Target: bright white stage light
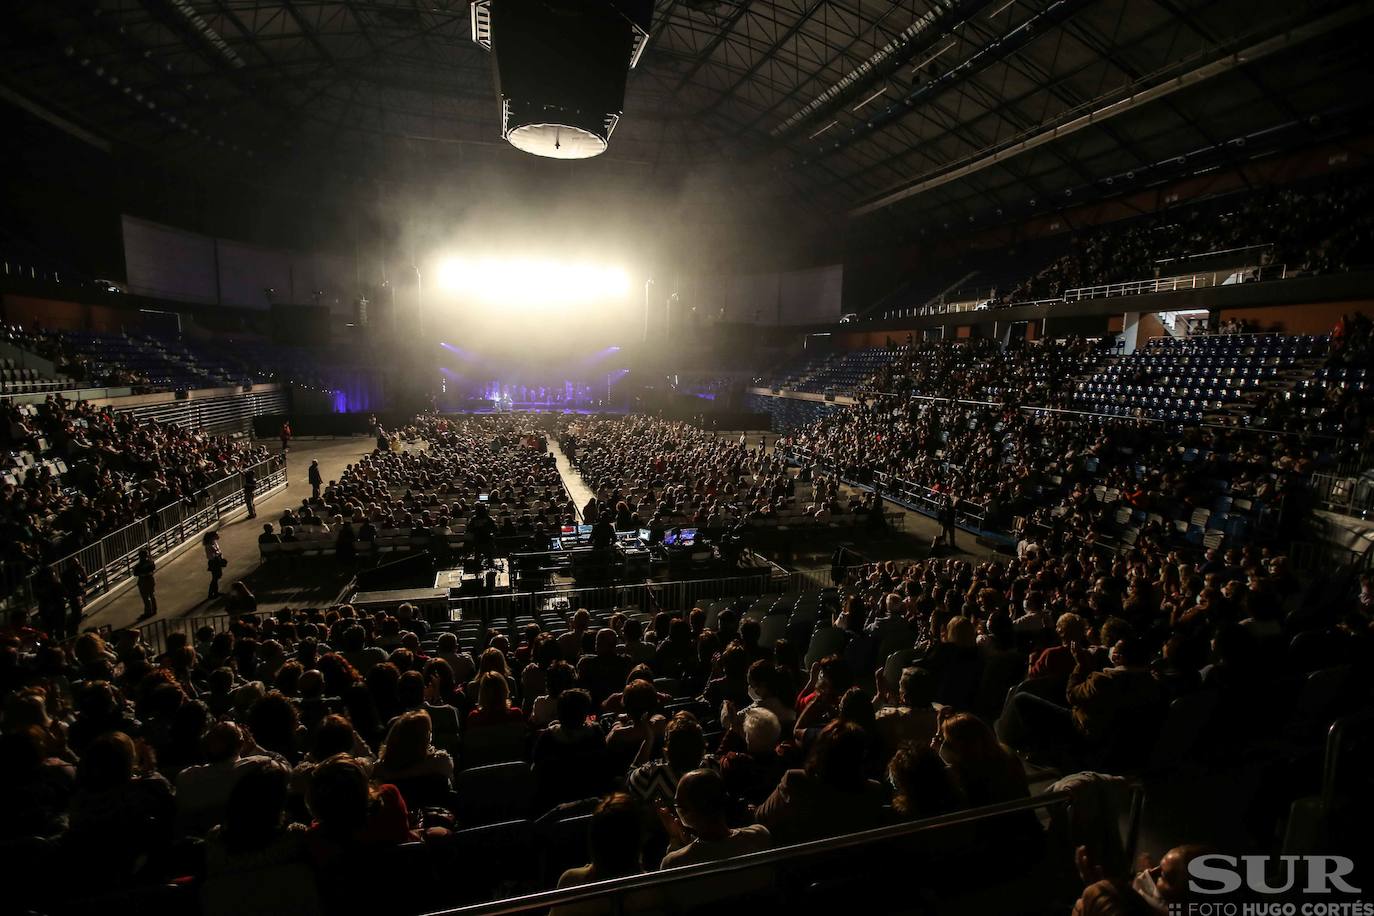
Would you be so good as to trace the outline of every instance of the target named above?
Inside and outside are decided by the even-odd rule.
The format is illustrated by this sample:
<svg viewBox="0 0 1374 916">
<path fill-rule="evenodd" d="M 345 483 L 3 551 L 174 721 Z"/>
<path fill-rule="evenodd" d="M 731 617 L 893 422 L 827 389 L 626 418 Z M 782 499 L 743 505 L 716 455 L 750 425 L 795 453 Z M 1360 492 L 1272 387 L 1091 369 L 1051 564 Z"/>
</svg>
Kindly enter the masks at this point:
<svg viewBox="0 0 1374 916">
<path fill-rule="evenodd" d="M 456 258 L 443 261 L 438 267 L 437 276 L 439 286 L 464 298 L 491 304 L 528 306 L 554 309 L 564 306 L 623 299 L 629 291 L 630 281 L 627 272 L 620 268 L 584 263 L 573 263 L 535 259 Z"/>
</svg>

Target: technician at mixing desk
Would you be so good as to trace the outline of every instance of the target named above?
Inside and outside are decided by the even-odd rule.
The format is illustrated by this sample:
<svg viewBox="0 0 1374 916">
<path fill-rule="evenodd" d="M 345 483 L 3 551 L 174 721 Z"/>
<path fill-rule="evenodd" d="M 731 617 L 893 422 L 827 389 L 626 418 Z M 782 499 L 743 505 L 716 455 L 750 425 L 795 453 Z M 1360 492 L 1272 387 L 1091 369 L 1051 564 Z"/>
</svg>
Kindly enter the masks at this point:
<svg viewBox="0 0 1374 916">
<path fill-rule="evenodd" d="M 601 514 L 597 521 L 593 524 L 591 535 L 591 542 L 594 549 L 603 550 L 609 548 L 615 540 L 615 529 L 611 522 L 612 517 L 609 511 Z"/>
</svg>

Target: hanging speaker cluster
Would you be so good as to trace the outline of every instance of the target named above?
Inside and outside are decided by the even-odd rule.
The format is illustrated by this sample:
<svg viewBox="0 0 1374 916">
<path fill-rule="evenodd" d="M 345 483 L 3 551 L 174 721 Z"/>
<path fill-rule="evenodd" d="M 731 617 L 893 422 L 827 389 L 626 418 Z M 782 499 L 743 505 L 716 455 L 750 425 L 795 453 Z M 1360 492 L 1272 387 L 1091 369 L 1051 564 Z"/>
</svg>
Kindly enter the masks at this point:
<svg viewBox="0 0 1374 916">
<path fill-rule="evenodd" d="M 495 78 L 501 110 L 503 138 L 519 149 L 537 156 L 562 159 L 585 159 L 603 153 L 623 112 L 627 72 L 636 65 L 647 41 L 654 0 L 473 0 L 471 7 L 472 40 L 493 53 Z"/>
</svg>

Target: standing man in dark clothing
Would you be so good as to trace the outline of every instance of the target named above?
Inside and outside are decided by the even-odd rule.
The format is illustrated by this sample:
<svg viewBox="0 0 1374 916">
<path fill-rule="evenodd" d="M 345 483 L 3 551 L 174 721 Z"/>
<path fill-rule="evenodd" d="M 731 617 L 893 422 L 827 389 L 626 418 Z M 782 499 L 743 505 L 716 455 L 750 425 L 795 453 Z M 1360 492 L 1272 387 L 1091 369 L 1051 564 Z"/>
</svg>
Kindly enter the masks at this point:
<svg viewBox="0 0 1374 916">
<path fill-rule="evenodd" d="M 467 525 L 466 531 L 472 538 L 474 550 L 480 560 L 494 559 L 495 553 L 494 541 L 496 532 L 496 526 L 489 514 L 488 508 L 484 505 L 478 505 Z"/>
<path fill-rule="evenodd" d="M 32 587 L 37 606 L 39 619 L 42 626 L 53 639 L 60 641 L 66 639 L 68 635 L 67 628 L 66 599 L 56 571 L 51 565 L 42 568 L 33 576 Z"/>
<path fill-rule="evenodd" d="M 155 594 L 155 563 L 149 549 L 145 547 L 139 551 L 139 559 L 134 568 L 134 573 L 137 578 L 137 587 L 143 603 L 144 610 L 138 620 L 149 619 L 157 614 L 157 604 Z"/>
<path fill-rule="evenodd" d="M 281 425 L 280 436 L 283 454 L 287 452 L 289 448 L 289 443 L 292 437 L 292 428 L 288 420 Z"/>
<path fill-rule="evenodd" d="M 594 549 L 601 550 L 608 549 L 615 540 L 615 528 L 612 522 L 614 516 L 609 512 L 603 512 L 594 524 L 591 533 L 591 544 Z"/>
<path fill-rule="evenodd" d="M 248 518 L 256 518 L 255 503 L 256 477 L 255 472 L 250 469 L 243 472 L 242 476 L 244 492 L 244 500 L 248 513 Z"/>
<path fill-rule="evenodd" d="M 72 636 L 77 634 L 80 622 L 84 616 L 85 591 L 88 583 L 88 576 L 78 557 L 68 562 L 61 575 L 61 583 L 69 607 L 68 629 Z"/>
<path fill-rule="evenodd" d="M 940 508 L 939 519 L 941 526 L 941 534 L 940 539 L 945 542 L 951 547 L 956 547 L 956 501 L 954 497 L 946 494 Z"/>
<path fill-rule="evenodd" d="M 319 469 L 319 464 L 317 459 L 312 459 L 311 463 L 308 470 L 308 481 L 312 489 L 312 499 L 319 498 L 321 487 L 323 482 L 322 474 Z"/>
</svg>

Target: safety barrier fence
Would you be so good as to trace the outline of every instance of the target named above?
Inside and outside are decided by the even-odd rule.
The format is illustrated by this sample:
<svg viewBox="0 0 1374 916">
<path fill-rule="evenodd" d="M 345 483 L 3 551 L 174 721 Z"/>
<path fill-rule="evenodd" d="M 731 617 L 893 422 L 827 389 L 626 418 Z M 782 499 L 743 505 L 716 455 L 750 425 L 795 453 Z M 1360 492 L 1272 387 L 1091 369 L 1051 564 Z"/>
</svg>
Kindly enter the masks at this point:
<svg viewBox="0 0 1374 916">
<path fill-rule="evenodd" d="M 223 516 L 244 506 L 244 473 L 250 470 L 256 475 L 255 494 L 258 498 L 286 484 L 287 474 L 285 463 L 275 455 L 242 472 L 236 472 L 212 484 L 189 498 L 166 506 L 154 513 L 113 532 L 51 564 L 60 575 L 72 561 L 79 561 L 88 578 L 86 600 L 103 595 L 131 578 L 142 548 L 148 548 L 155 559 L 212 529 Z M 27 572 L 23 577 L 12 582 L 13 590 L 4 601 L 8 608 L 34 606 L 33 572 Z"/>
<path fill-rule="evenodd" d="M 563 616 L 579 608 L 633 610 L 654 613 L 660 610 L 681 611 L 707 599 L 729 599 L 815 592 L 829 585 L 802 572 L 790 572 L 770 563 L 749 574 L 731 577 L 657 582 L 647 581 L 585 588 L 551 589 L 454 598 L 440 614 L 431 614 L 431 622 L 454 621 L 480 622 L 483 626 L 509 627 L 522 618 L 538 616 Z M 219 632 L 240 616 L 273 616 L 277 611 L 261 611 L 248 615 L 215 614 L 177 618 L 159 618 L 138 626 L 145 642 L 160 652 L 170 634 L 181 634 L 193 639 L 196 629 L 207 626 Z"/>
<path fill-rule="evenodd" d="M 846 867 L 838 871 L 830 870 L 832 879 L 841 879 L 858 864 L 850 850 L 900 849 L 907 841 L 920 841 L 922 850 L 941 847 L 941 831 L 987 824 L 997 819 L 1044 810 L 1052 827 L 1041 858 L 1051 867 L 1071 873 L 1073 851 L 1064 816 L 1073 800 L 1068 792 L 1051 792 L 1028 798 L 882 828 L 827 838 L 719 861 L 632 876 L 439 911 L 430 916 L 498 916 L 568 910 L 614 914 L 673 912 L 684 906 L 698 912 L 708 905 L 731 907 L 749 901 L 748 909 L 769 913 L 785 902 L 799 902 L 828 859 L 840 859 Z M 910 872 L 888 868 L 877 874 L 850 875 L 863 887 L 856 887 L 854 900 L 894 900 L 912 893 Z M 1128 855 L 1134 856 L 1141 794 L 1135 790 L 1127 833 L 1120 840 Z M 887 880 L 886 889 L 873 885 Z"/>
<path fill-rule="evenodd" d="M 1374 474 L 1347 474 L 1319 472 L 1311 475 L 1310 484 L 1314 497 L 1321 507 L 1330 511 L 1366 519 L 1374 508 Z"/>
</svg>

